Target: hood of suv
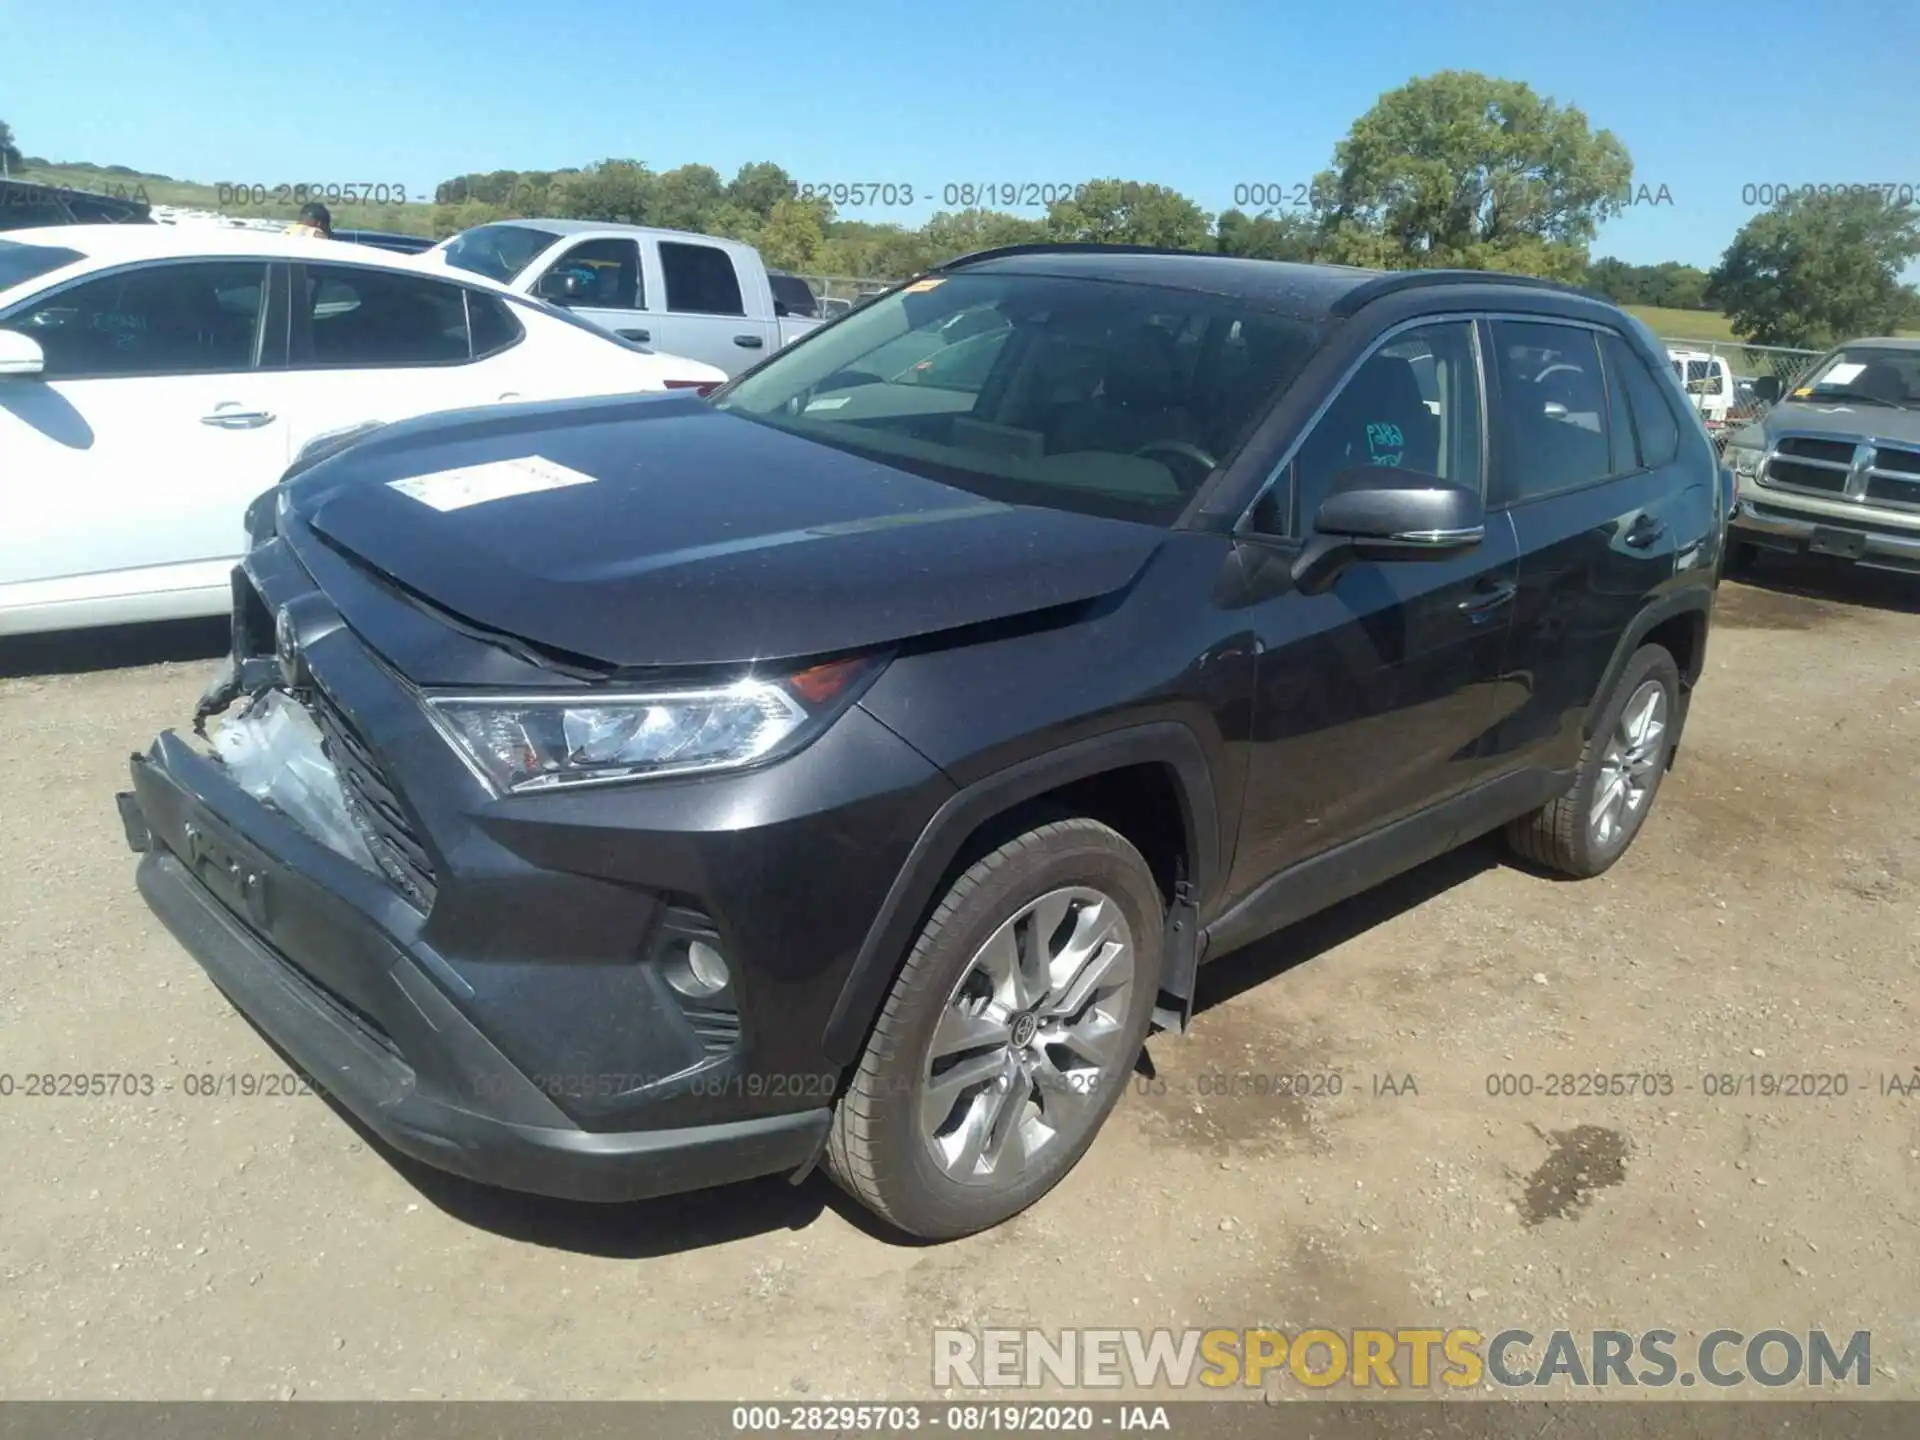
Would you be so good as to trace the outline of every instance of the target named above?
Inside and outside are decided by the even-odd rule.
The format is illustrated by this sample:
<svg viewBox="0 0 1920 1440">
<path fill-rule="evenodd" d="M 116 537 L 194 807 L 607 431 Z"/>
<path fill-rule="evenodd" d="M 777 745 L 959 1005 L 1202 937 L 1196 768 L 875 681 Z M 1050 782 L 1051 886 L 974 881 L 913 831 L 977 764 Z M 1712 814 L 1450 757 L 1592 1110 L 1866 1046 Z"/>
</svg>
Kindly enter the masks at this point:
<svg viewBox="0 0 1920 1440">
<path fill-rule="evenodd" d="M 1905 410 L 1889 406 L 1859 403 L 1823 404 L 1784 401 L 1774 406 L 1761 420 L 1767 444 L 1784 433 L 1807 433 L 1841 438 L 1880 439 L 1920 447 L 1920 410 Z"/>
<path fill-rule="evenodd" d="M 714 410 L 698 398 L 668 395 L 497 407 L 407 421 L 383 428 L 286 483 L 296 546 L 316 539 L 467 624 L 613 667 L 723 664 L 852 650 L 1093 599 L 1126 586 L 1159 546 L 1163 532 L 1151 526 L 995 501 Z"/>
</svg>

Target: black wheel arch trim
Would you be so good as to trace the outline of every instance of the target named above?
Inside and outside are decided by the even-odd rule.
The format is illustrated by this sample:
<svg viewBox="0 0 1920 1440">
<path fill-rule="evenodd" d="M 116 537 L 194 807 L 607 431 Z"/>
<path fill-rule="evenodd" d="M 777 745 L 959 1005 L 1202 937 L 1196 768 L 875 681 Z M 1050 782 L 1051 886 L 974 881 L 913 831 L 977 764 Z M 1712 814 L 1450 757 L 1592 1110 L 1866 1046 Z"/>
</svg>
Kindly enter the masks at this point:
<svg viewBox="0 0 1920 1440">
<path fill-rule="evenodd" d="M 1679 708 L 1677 719 L 1683 721 L 1690 692 L 1703 669 L 1706 634 L 1710 627 L 1712 591 L 1704 586 L 1688 588 L 1658 599 L 1643 610 L 1623 634 L 1588 708 L 1582 734 L 1590 738 L 1599 718 L 1628 663 L 1652 631 L 1668 621 L 1683 615 L 1699 614 L 1701 628 L 1700 651 L 1695 655 L 1691 666 L 1681 666 L 1681 694 L 1676 698 Z"/>
<path fill-rule="evenodd" d="M 914 935 L 938 885 L 969 838 L 981 825 L 1025 802 L 1069 784 L 1132 765 L 1155 763 L 1170 766 L 1177 777 L 1189 859 L 1188 882 L 1196 895 L 1209 895 L 1222 870 L 1213 777 L 1198 739 L 1188 726 L 1171 720 L 1127 727 L 1082 740 L 1004 768 L 969 785 L 947 799 L 923 829 L 862 942 L 827 1024 L 822 1047 L 830 1062 L 843 1066 L 854 1062 L 912 943 Z M 1169 956 L 1163 987 L 1189 984 L 1198 959 L 1197 948 L 1191 956 Z M 1193 936 L 1199 927 L 1188 924 L 1182 933 Z"/>
</svg>

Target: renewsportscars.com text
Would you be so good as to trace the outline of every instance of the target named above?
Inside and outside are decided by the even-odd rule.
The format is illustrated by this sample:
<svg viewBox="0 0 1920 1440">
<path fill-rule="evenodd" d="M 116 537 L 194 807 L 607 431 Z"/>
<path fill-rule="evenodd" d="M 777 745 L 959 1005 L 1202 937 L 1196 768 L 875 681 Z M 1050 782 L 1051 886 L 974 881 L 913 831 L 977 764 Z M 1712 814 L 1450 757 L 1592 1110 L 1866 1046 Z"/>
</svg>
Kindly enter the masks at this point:
<svg viewBox="0 0 1920 1440">
<path fill-rule="evenodd" d="M 1579 1388 L 1822 1387 L 1831 1382 L 1866 1388 L 1872 1377 L 1870 1332 L 1854 1330 L 1838 1342 L 1825 1331 L 1715 1329 L 1688 1345 L 1672 1329 L 1533 1332 L 1512 1327 L 1488 1335 L 1471 1328 L 1305 1329 L 1291 1333 L 1270 1329 L 1070 1329 L 1051 1331 L 989 1328 L 981 1331 L 946 1329 L 934 1331 L 934 1386 L 985 1389 L 1058 1385 L 1071 1388 L 1260 1387 L 1287 1380 L 1315 1390 L 1345 1384 L 1362 1389 L 1574 1386 Z"/>
</svg>

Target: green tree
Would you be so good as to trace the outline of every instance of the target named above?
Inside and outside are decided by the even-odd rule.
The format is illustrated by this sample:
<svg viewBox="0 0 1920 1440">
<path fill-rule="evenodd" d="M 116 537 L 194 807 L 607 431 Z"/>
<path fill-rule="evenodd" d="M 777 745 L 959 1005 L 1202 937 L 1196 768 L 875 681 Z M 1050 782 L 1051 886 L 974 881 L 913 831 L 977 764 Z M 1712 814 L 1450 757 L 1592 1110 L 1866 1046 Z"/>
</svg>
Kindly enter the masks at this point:
<svg viewBox="0 0 1920 1440">
<path fill-rule="evenodd" d="M 1211 217 L 1190 199 L 1167 187 L 1145 182 L 1104 179 L 1087 182 L 1073 197 L 1049 205 L 1045 226 L 1047 238 L 1068 242 L 1147 245 L 1175 249 L 1200 250 L 1212 248 Z"/>
<path fill-rule="evenodd" d="M 586 170 L 561 176 L 550 195 L 557 217 L 641 224 L 649 223 L 650 205 L 655 175 L 640 161 L 608 159 Z"/>
<path fill-rule="evenodd" d="M 1755 344 L 1818 347 L 1860 334 L 1895 329 L 1911 312 L 1911 293 L 1900 286 L 1900 272 L 1920 251 L 1920 211 L 1870 192 L 1817 196 L 1793 195 L 1743 226 L 1711 275 L 1705 297 L 1726 313 L 1736 334 Z"/>
<path fill-rule="evenodd" d="M 710 233 L 711 219 L 726 202 L 726 188 L 716 170 L 703 164 L 688 164 L 659 174 L 653 185 L 650 223 L 673 229 Z"/>
<path fill-rule="evenodd" d="M 940 211 L 930 218 L 921 229 L 928 264 L 939 263 L 966 254 L 1009 245 L 1037 243 L 1048 238 L 1048 227 L 1045 221 L 1023 218 L 1009 213 L 975 208 L 959 211 Z"/>
<path fill-rule="evenodd" d="M 1219 215 L 1215 227 L 1215 245 L 1220 253 L 1239 257 L 1311 263 L 1321 257 L 1322 241 L 1318 227 L 1311 217 L 1299 214 L 1274 215 L 1269 213 L 1250 216 L 1237 209 L 1231 209 Z"/>
<path fill-rule="evenodd" d="M 10 127 L 7 123 L 0 121 L 0 160 L 4 160 L 6 169 L 16 170 L 22 167 L 23 158 Z"/>
<path fill-rule="evenodd" d="M 788 197 L 775 202 L 765 223 L 760 228 L 756 244 L 769 267 L 789 270 L 810 270 L 819 256 L 825 241 L 822 225 L 822 207 L 815 203 Z"/>
<path fill-rule="evenodd" d="M 765 220 L 771 217 L 774 207 L 780 200 L 791 198 L 795 192 L 795 185 L 787 171 L 773 162 L 757 162 L 742 166 L 726 188 L 726 199 Z"/>
<path fill-rule="evenodd" d="M 1393 267 L 1462 266 L 1578 279 L 1586 271 L 1586 250 L 1601 220 L 1619 209 L 1633 172 L 1627 150 L 1610 131 L 1593 132 L 1580 109 L 1560 107 L 1523 84 L 1461 70 L 1420 78 L 1382 96 L 1336 147 L 1333 168 L 1315 178 L 1313 193 L 1330 259 Z"/>
</svg>

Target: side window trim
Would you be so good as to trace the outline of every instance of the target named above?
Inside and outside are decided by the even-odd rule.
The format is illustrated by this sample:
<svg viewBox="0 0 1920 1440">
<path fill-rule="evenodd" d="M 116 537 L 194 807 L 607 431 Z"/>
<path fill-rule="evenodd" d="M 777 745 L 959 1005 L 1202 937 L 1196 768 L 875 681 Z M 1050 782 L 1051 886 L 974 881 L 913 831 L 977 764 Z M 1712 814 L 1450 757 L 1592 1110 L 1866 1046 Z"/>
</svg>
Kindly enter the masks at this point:
<svg viewBox="0 0 1920 1440">
<path fill-rule="evenodd" d="M 1502 321 L 1580 329 L 1593 333 L 1604 386 L 1610 373 L 1604 340 L 1609 335 L 1624 338 L 1616 328 L 1593 321 L 1537 312 L 1488 311 L 1480 316 L 1490 329 L 1492 322 Z M 1599 477 L 1520 497 L 1515 496 L 1505 474 L 1501 478 L 1502 482 L 1488 502 L 1488 511 L 1513 509 L 1591 489 L 1642 473 L 1649 468 L 1642 463 L 1637 469 L 1606 474 Z M 1636 459 L 1640 458 L 1641 450 L 1636 422 L 1634 449 Z M 1603 411 L 1601 423 L 1611 426 L 1611 417 Z M 1502 461 L 1507 460 L 1502 445 Z M 1628 414 L 1634 414 L 1629 403 Z"/>
<path fill-rule="evenodd" d="M 1377 334 L 1364 350 L 1351 361 L 1299 429 L 1251 497 L 1229 532 L 1235 537 L 1296 542 L 1303 540 L 1301 518 L 1293 513 L 1298 496 L 1287 496 L 1288 532 L 1280 535 L 1254 527 L 1253 516 L 1270 491 L 1285 479 L 1298 453 L 1318 424 L 1362 368 L 1379 351 L 1409 330 L 1454 322 L 1468 326 L 1478 389 L 1481 493 L 1484 503 L 1489 495 L 1491 456 L 1489 433 L 1490 408 L 1487 377 L 1488 367 L 1482 341 L 1481 312 L 1457 310 L 1424 314 L 1399 321 Z"/>
<path fill-rule="evenodd" d="M 267 256 L 241 255 L 173 256 L 130 261 L 94 269 L 23 298 L 0 313 L 0 328 L 9 325 L 17 318 L 37 310 L 64 293 L 98 281 L 139 272 L 195 265 L 256 265 L 263 273 L 261 307 L 255 318 L 255 330 L 248 366 L 213 370 L 168 371 L 139 374 L 102 373 L 52 377 L 56 383 L 67 380 L 165 378 L 180 376 L 251 374 L 268 367 L 262 363 L 274 274 L 280 263 Z"/>
</svg>

